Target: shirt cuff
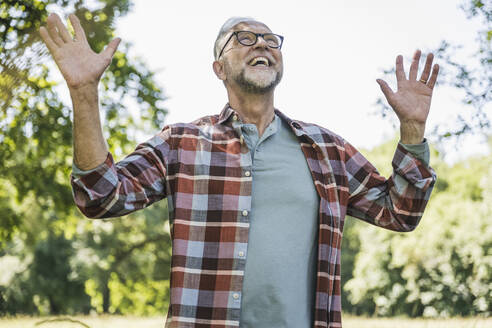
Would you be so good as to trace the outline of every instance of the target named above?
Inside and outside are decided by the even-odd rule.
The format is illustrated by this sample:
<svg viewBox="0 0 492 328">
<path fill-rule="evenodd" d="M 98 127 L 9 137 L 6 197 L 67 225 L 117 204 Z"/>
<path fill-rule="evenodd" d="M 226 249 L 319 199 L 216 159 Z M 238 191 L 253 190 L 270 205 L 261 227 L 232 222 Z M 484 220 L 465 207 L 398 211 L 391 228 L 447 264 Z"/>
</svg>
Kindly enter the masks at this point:
<svg viewBox="0 0 492 328">
<path fill-rule="evenodd" d="M 418 159 L 424 163 L 427 167 L 429 166 L 430 158 L 430 152 L 429 147 L 427 141 L 427 139 L 424 139 L 422 143 L 418 144 L 404 144 L 400 142 L 399 143 L 402 147 Z"/>
<path fill-rule="evenodd" d="M 105 164 L 105 161 L 93 169 L 87 170 L 83 170 L 77 167 L 75 163 L 73 161 L 72 168 L 72 176 L 75 178 L 79 178 L 83 176 L 87 175 L 95 171 L 96 171 Z"/>
</svg>

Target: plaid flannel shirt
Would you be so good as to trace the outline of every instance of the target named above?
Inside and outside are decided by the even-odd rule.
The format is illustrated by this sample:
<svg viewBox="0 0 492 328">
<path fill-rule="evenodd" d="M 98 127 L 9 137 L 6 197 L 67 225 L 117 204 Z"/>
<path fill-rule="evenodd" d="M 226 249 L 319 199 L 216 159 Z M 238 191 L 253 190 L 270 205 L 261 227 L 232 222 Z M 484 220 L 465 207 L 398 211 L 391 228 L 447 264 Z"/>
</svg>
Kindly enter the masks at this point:
<svg viewBox="0 0 492 328">
<path fill-rule="evenodd" d="M 118 163 L 114 163 L 110 153 L 104 163 L 91 172 L 80 176 L 71 176 L 75 203 L 86 216 L 97 218 L 120 216 L 145 207 L 156 201 L 168 197 L 172 244 L 172 256 L 170 290 L 170 304 L 165 327 L 238 327 L 240 320 L 241 295 L 246 258 L 237 255 L 247 250 L 252 183 L 252 162 L 247 145 L 232 127 L 231 119 L 238 119 L 233 109 L 227 105 L 219 115 L 208 116 L 187 124 L 174 124 L 164 127 L 159 134 L 138 146 L 134 152 Z M 436 178 L 434 171 L 399 145 L 394 155 L 392 176 L 387 180 L 352 146 L 339 136 L 319 126 L 290 119 L 276 109 L 277 115 L 289 124 L 298 139 L 313 178 L 313 182 L 320 197 L 319 216 L 319 239 L 314 327 L 341 327 L 340 251 L 345 215 L 352 215 L 375 225 L 396 231 L 411 231 L 416 227 L 422 215 Z"/>
</svg>

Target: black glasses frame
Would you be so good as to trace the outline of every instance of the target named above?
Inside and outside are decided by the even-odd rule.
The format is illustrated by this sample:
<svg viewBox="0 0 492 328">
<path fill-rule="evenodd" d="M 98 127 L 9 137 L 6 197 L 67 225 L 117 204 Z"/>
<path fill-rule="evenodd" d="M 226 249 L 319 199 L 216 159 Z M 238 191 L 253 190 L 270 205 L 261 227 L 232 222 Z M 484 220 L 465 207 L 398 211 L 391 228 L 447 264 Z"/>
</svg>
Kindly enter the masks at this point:
<svg viewBox="0 0 492 328">
<path fill-rule="evenodd" d="M 265 36 L 273 35 L 279 38 L 280 42 L 279 46 L 272 46 L 268 44 L 269 47 L 275 49 L 281 49 L 283 43 L 284 37 L 280 35 L 272 33 L 255 33 L 251 31 L 234 31 L 227 40 L 219 54 L 220 55 L 216 58 L 218 59 L 220 58 L 225 48 L 234 35 L 235 36 L 236 36 L 237 41 L 242 45 L 247 46 L 252 46 L 256 44 L 260 35 L 265 41 Z M 240 41 L 238 37 L 238 34 L 242 32 L 248 32 L 254 34 L 256 38 L 255 37 L 255 42 L 251 44 L 245 44 Z"/>
</svg>

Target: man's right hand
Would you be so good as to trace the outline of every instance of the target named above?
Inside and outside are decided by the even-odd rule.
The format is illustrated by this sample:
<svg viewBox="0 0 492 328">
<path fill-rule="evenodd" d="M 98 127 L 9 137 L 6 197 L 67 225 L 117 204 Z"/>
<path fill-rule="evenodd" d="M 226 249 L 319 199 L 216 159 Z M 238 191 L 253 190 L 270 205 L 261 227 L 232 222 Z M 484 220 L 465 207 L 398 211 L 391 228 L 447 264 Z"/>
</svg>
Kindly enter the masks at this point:
<svg viewBox="0 0 492 328">
<path fill-rule="evenodd" d="M 114 54 L 121 40 L 120 38 L 116 38 L 109 43 L 105 50 L 98 54 L 93 51 L 89 45 L 83 29 L 77 17 L 73 13 L 69 17 L 75 32 L 75 38 L 72 37 L 58 15 L 51 13 L 47 20 L 47 28 L 43 27 L 40 28 L 40 35 L 47 46 L 62 74 L 66 81 L 69 88 L 74 90 L 91 85 L 97 85 L 103 73 L 109 65 Z"/>
<path fill-rule="evenodd" d="M 109 65 L 121 39 L 117 38 L 111 41 L 103 52 L 98 54 L 91 50 L 79 21 L 75 15 L 70 15 L 70 20 L 75 31 L 75 38 L 73 39 L 57 14 L 50 14 L 47 20 L 47 28 L 41 26 L 40 33 L 68 85 L 74 109 L 73 129 L 74 135 L 74 161 L 78 168 L 85 170 L 89 170 L 103 163 L 108 154 L 108 148 L 104 138 L 100 119 L 98 95 L 98 84 L 103 73 Z"/>
</svg>

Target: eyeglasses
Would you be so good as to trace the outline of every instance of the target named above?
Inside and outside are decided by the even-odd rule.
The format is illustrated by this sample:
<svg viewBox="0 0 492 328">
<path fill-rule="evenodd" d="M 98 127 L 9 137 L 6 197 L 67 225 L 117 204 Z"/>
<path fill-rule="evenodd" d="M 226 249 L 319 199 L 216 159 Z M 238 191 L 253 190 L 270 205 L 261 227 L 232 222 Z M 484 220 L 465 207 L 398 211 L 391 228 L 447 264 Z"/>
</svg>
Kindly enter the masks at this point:
<svg viewBox="0 0 492 328">
<path fill-rule="evenodd" d="M 230 36 L 224 45 L 218 57 L 216 58 L 220 58 L 225 48 L 233 36 L 236 36 L 237 41 L 242 45 L 247 46 L 252 46 L 257 43 L 258 37 L 261 36 L 265 41 L 270 48 L 281 49 L 284 37 L 283 36 L 271 33 L 256 33 L 249 31 L 234 31 Z"/>
</svg>

